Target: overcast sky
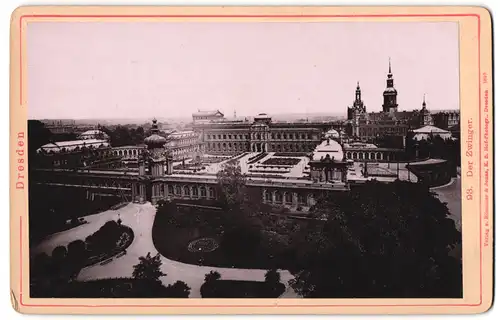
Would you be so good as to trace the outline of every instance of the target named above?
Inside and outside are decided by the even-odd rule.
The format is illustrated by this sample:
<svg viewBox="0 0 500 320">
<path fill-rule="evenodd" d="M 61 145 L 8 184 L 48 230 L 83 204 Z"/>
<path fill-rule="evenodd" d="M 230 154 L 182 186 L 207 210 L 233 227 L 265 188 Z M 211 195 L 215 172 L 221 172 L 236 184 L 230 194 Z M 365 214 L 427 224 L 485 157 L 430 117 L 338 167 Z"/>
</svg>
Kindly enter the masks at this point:
<svg viewBox="0 0 500 320">
<path fill-rule="evenodd" d="M 108 118 L 187 117 L 199 109 L 219 109 L 231 117 L 235 109 L 238 115 L 250 116 L 264 111 L 270 114 L 287 113 L 346 113 L 346 107 L 352 104 L 357 80 L 368 111 L 382 111 L 382 93 L 386 85 L 389 56 L 391 60 L 400 111 L 421 108 L 422 98 L 426 93 L 428 109 L 459 109 L 458 25 L 454 23 L 321 22 L 317 23 L 229 23 L 91 22 L 34 22 L 28 24 L 27 41 L 28 65 L 28 101 L 30 118 Z"/>
</svg>

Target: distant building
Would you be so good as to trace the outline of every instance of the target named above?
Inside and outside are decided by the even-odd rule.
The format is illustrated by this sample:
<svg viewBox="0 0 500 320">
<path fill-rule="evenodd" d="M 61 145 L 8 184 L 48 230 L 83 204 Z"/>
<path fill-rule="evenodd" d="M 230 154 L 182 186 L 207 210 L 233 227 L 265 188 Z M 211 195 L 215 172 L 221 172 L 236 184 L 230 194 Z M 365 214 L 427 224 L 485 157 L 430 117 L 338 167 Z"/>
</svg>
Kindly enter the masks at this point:
<svg viewBox="0 0 500 320">
<path fill-rule="evenodd" d="M 452 127 L 456 126 L 460 124 L 460 112 L 458 111 L 450 111 L 446 112 L 439 112 L 432 115 L 433 119 L 434 125 L 442 129 L 448 129 Z"/>
<path fill-rule="evenodd" d="M 426 108 L 426 106 L 425 95 L 423 100 L 422 107 L 422 108 L 419 113 L 419 122 L 420 126 L 432 126 L 434 123 L 433 118 L 430 111 Z"/>
<path fill-rule="evenodd" d="M 100 130 L 87 130 L 79 135 L 79 139 L 83 140 L 94 139 L 98 139 L 105 140 L 109 139 L 109 136 L 104 132 Z"/>
<path fill-rule="evenodd" d="M 352 106 L 347 108 L 347 131 L 348 135 L 365 142 L 374 141 L 379 138 L 385 136 L 396 136 L 405 137 L 409 129 L 420 126 L 420 121 L 429 121 L 431 115 L 425 107 L 425 100 L 422 112 L 406 111 L 398 111 L 397 92 L 394 86 L 394 81 L 390 61 L 389 63 L 389 69 L 386 81 L 386 88 L 383 93 L 383 100 L 382 111 L 377 113 L 375 112 L 367 113 L 365 104 L 361 98 L 361 90 L 358 82 L 356 89 L 355 98 Z"/>
<path fill-rule="evenodd" d="M 452 134 L 451 131 L 446 130 L 433 126 L 428 125 L 423 127 L 412 131 L 414 135 L 413 138 L 415 140 L 425 140 L 434 136 L 439 136 L 444 140 L 452 138 Z"/>
<path fill-rule="evenodd" d="M 170 152 L 172 156 L 174 161 L 176 161 L 189 158 L 193 158 L 195 154 L 204 153 L 204 145 L 201 139 L 200 134 L 194 131 L 172 131 L 167 137 L 167 142 L 164 147 Z"/>
<path fill-rule="evenodd" d="M 49 143 L 42 146 L 36 151 L 39 153 L 53 153 L 68 152 L 82 148 L 86 147 L 87 148 L 102 148 L 110 146 L 107 140 L 100 139 L 85 139 L 87 140 L 82 140 L 64 141 Z"/>
<path fill-rule="evenodd" d="M 216 122 L 220 121 L 224 119 L 224 115 L 221 111 L 217 110 L 213 110 L 205 111 L 198 110 L 198 112 L 192 114 L 193 122 L 194 124 L 207 123 Z"/>
<path fill-rule="evenodd" d="M 205 152 L 211 154 L 235 154 L 245 152 L 275 152 L 306 153 L 311 152 L 321 141 L 323 133 L 327 131 L 331 128 L 331 124 L 327 123 L 277 123 L 273 121 L 271 116 L 262 113 L 254 117 L 254 122 L 233 122 L 203 123 L 194 126 L 194 131 L 201 133 L 201 138 L 205 146 Z"/>
<path fill-rule="evenodd" d="M 67 134 L 74 133 L 77 129 L 76 123 L 75 120 L 41 120 L 41 121 L 44 125 L 51 133 L 56 135 L 63 134 Z"/>
<path fill-rule="evenodd" d="M 122 166 L 121 157 L 115 156 L 109 144 L 106 140 L 90 139 L 85 140 L 79 140 L 55 142 L 43 145 L 37 151 L 37 165 L 44 168 L 81 169 L 87 168 L 100 169 L 118 168 Z"/>
</svg>

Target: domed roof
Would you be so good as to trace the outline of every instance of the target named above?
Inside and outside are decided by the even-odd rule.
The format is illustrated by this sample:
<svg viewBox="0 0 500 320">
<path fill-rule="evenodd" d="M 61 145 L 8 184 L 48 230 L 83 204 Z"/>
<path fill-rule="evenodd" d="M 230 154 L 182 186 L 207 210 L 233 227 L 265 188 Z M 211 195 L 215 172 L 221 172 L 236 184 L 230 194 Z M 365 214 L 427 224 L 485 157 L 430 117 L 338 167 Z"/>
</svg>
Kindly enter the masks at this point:
<svg viewBox="0 0 500 320">
<path fill-rule="evenodd" d="M 255 119 L 270 118 L 270 116 L 268 114 L 264 113 L 259 113 L 256 117 L 255 115 Z"/>
<path fill-rule="evenodd" d="M 151 130 L 152 134 L 146 138 L 145 138 L 144 142 L 148 147 L 149 148 L 162 148 L 167 141 L 166 138 L 163 137 L 158 134 L 159 132 L 158 128 L 157 121 L 156 119 L 153 119 L 152 129 Z"/>
<path fill-rule="evenodd" d="M 149 146 L 152 145 L 158 145 L 163 146 L 166 142 L 166 138 L 163 137 L 157 134 L 153 134 L 146 138 L 145 137 L 144 143 Z"/>
<path fill-rule="evenodd" d="M 321 160 L 325 159 L 327 155 L 331 159 L 337 161 L 341 161 L 344 157 L 344 153 L 342 147 L 339 143 L 334 140 L 327 139 L 329 140 L 324 141 L 314 149 L 313 154 L 313 160 Z"/>
<path fill-rule="evenodd" d="M 334 129 L 330 129 L 332 130 L 327 131 L 325 135 L 328 138 L 339 138 L 340 136 L 338 131 Z"/>
</svg>

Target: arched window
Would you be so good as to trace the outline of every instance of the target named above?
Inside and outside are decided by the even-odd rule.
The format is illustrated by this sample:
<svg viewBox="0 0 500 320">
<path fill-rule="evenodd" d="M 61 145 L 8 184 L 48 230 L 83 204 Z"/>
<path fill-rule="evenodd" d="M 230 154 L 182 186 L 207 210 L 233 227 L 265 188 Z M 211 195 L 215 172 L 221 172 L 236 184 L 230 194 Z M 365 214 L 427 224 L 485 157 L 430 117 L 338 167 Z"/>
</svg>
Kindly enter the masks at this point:
<svg viewBox="0 0 500 320">
<path fill-rule="evenodd" d="M 167 187 L 167 191 L 169 195 L 172 195 L 174 191 L 173 188 L 173 186 L 172 185 L 168 185 Z"/>
<path fill-rule="evenodd" d="M 201 198 L 206 198 L 207 196 L 207 194 L 205 186 L 202 186 L 200 189 Z"/>
<path fill-rule="evenodd" d="M 184 195 L 186 196 L 190 196 L 190 191 L 188 186 L 185 186 L 184 189 Z"/>
<path fill-rule="evenodd" d="M 198 197 L 198 189 L 195 185 L 193 188 L 192 186 L 192 194 L 194 197 Z"/>
<path fill-rule="evenodd" d="M 283 200 L 283 198 L 282 193 L 277 191 L 275 194 L 276 203 L 277 202 L 282 202 Z"/>
<path fill-rule="evenodd" d="M 175 189 L 175 195 L 181 195 L 181 187 L 180 186 L 176 186 Z"/>
<path fill-rule="evenodd" d="M 272 196 L 270 192 L 269 191 L 265 191 L 265 201 L 267 202 L 271 202 L 272 200 Z"/>
<path fill-rule="evenodd" d="M 298 196 L 298 203 L 302 205 L 306 204 L 306 197 L 302 194 L 299 193 Z"/>
<path fill-rule="evenodd" d="M 209 187 L 209 198 L 215 198 L 215 193 L 213 188 L 211 187 Z"/>
<path fill-rule="evenodd" d="M 285 193 L 285 202 L 288 203 L 292 203 L 292 194 L 290 192 L 286 192 L 288 193 Z"/>
</svg>

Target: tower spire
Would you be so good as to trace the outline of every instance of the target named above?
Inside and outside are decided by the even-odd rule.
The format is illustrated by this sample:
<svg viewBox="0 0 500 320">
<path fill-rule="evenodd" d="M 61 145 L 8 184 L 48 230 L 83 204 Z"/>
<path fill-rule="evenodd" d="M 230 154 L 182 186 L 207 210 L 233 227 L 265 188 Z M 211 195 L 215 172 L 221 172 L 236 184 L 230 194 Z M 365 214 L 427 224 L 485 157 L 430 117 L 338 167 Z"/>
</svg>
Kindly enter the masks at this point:
<svg viewBox="0 0 500 320">
<path fill-rule="evenodd" d="M 424 93 L 423 97 L 423 101 L 422 105 L 425 109 L 426 105 L 426 94 Z"/>
<path fill-rule="evenodd" d="M 391 74 L 392 74 L 391 67 L 391 59 L 389 56 L 389 69 L 388 73 Z"/>
</svg>

